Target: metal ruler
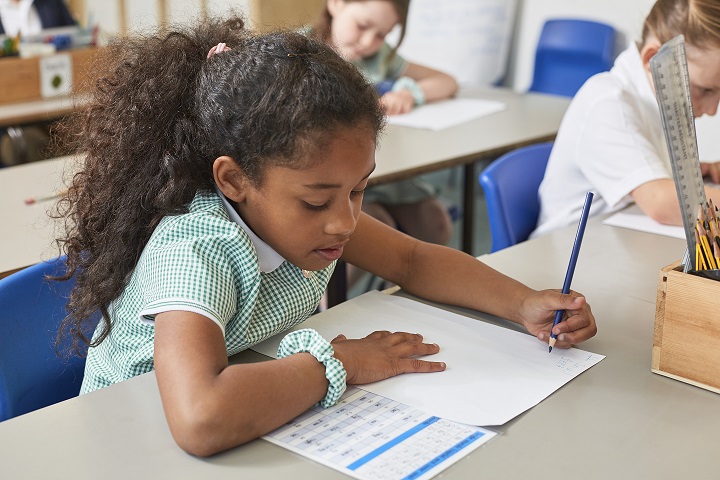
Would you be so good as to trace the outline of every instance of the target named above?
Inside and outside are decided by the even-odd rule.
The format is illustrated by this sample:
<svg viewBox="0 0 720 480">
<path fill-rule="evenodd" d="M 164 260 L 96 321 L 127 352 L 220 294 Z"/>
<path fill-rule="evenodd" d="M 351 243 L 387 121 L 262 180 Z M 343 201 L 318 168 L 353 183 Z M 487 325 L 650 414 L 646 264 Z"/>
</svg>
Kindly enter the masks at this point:
<svg viewBox="0 0 720 480">
<path fill-rule="evenodd" d="M 705 210 L 706 200 L 704 185 L 700 167 L 685 48 L 684 37 L 679 35 L 663 45 L 650 61 L 651 70 L 673 172 L 674 181 L 681 210 L 691 266 L 695 269 L 694 261 L 695 243 L 695 226 L 700 206 Z"/>
</svg>

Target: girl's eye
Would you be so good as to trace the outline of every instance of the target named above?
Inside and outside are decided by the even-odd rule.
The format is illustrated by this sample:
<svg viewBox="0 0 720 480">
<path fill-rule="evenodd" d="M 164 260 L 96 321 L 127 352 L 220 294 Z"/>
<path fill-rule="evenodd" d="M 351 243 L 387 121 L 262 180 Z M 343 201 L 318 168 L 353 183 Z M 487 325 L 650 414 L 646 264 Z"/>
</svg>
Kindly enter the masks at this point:
<svg viewBox="0 0 720 480">
<path fill-rule="evenodd" d="M 312 211 L 321 211 L 327 209 L 329 205 L 329 201 L 321 205 L 317 205 L 306 202 L 303 202 L 306 208 Z"/>
<path fill-rule="evenodd" d="M 351 191 L 351 196 L 356 197 L 361 197 L 364 195 L 365 189 L 361 189 L 363 190 L 355 190 Z"/>
</svg>

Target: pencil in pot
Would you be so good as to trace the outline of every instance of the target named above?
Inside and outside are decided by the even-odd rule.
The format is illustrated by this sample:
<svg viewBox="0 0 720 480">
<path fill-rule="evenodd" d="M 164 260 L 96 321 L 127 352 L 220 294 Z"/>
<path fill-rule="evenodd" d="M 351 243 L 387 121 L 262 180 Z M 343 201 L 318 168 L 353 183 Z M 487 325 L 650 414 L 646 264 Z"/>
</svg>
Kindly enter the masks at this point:
<svg viewBox="0 0 720 480">
<path fill-rule="evenodd" d="M 587 192 L 580 220 L 574 242 L 569 263 L 561 293 L 568 294 L 570 291 L 570 287 L 585 229 L 589 215 L 590 208 L 594 194 L 591 192 Z M 561 321 L 563 316 L 564 310 L 557 310 L 551 329 Z M 551 331 L 549 342 L 549 352 L 551 352 L 556 342 L 557 336 Z"/>
</svg>

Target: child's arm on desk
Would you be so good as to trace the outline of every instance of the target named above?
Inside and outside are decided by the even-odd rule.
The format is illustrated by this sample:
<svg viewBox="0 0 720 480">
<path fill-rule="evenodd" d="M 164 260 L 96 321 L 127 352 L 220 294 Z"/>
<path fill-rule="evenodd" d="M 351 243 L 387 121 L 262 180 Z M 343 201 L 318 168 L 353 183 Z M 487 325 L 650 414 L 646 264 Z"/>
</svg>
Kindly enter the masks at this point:
<svg viewBox="0 0 720 480">
<path fill-rule="evenodd" d="M 448 98 L 454 95 L 458 89 L 458 84 L 453 77 L 437 70 L 412 63 L 408 63 L 403 75 L 390 92 L 385 93 L 381 98 L 381 104 L 388 115 L 408 113 L 418 104 Z M 403 76 L 413 80 L 415 85 L 411 87 L 403 88 Z M 413 93 L 413 88 L 421 91 L 422 102 L 418 103 L 418 92 Z"/>
<path fill-rule="evenodd" d="M 496 271 L 468 254 L 446 247 L 424 243 L 403 234 L 363 214 L 344 252 L 343 259 L 399 285 L 409 292 L 427 299 L 487 312 L 523 325 L 531 333 L 543 341 L 547 341 L 551 327 L 558 337 L 558 345 L 565 347 L 587 340 L 597 332 L 596 325 L 589 306 L 581 295 L 574 292 L 569 295 L 564 295 L 555 290 L 536 291 L 511 278 Z M 552 323 L 557 309 L 567 310 L 567 319 L 553 328 Z"/>
<path fill-rule="evenodd" d="M 658 179 L 644 183 L 633 190 L 630 194 L 633 200 L 643 212 L 658 223 L 670 225 L 682 225 L 682 218 L 675 185 L 674 180 L 670 179 Z M 712 202 L 717 205 L 720 201 L 720 189 L 713 186 L 705 186 L 706 199 L 714 201 Z"/>
<path fill-rule="evenodd" d="M 459 87 L 457 82 L 452 76 L 438 70 L 413 63 L 408 63 L 404 75 L 413 79 L 423 91 L 425 95 L 425 100 L 429 102 L 436 100 L 445 99 L 451 97 L 457 93 Z"/>
<path fill-rule="evenodd" d="M 275 361 L 229 365 L 223 332 L 213 321 L 197 313 L 182 311 L 171 311 L 158 314 L 155 319 L 155 346 L 154 365 L 164 410 L 172 434 L 179 446 L 189 453 L 200 456 L 208 456 L 252 440 L 283 425 L 320 401 L 328 391 L 325 366 L 309 353 L 297 353 Z M 332 342 L 336 358 L 342 362 L 347 374 L 347 384 L 362 384 L 381 380 L 401 373 L 443 371 L 444 363 L 421 360 L 415 357 L 438 353 L 438 345 L 423 343 L 420 335 L 404 333 L 375 332 L 362 339 L 349 340 L 341 335 Z"/>
</svg>

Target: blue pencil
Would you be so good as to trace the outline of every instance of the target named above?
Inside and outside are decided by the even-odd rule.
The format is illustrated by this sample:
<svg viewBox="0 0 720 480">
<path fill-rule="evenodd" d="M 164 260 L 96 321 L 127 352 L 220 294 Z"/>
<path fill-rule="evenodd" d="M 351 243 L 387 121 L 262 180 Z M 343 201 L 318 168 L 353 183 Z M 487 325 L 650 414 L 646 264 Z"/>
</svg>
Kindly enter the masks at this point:
<svg viewBox="0 0 720 480">
<path fill-rule="evenodd" d="M 590 207 L 592 203 L 593 196 L 593 192 L 588 192 L 586 196 L 572 251 L 566 275 L 562 289 L 562 293 L 567 294 L 570 292 L 570 287 L 585 229 L 589 215 Z M 553 327 L 561 322 L 564 310 L 557 310 L 553 323 Z M 556 342 L 556 335 L 551 332 L 549 343 L 549 352 L 551 352 Z"/>
</svg>

